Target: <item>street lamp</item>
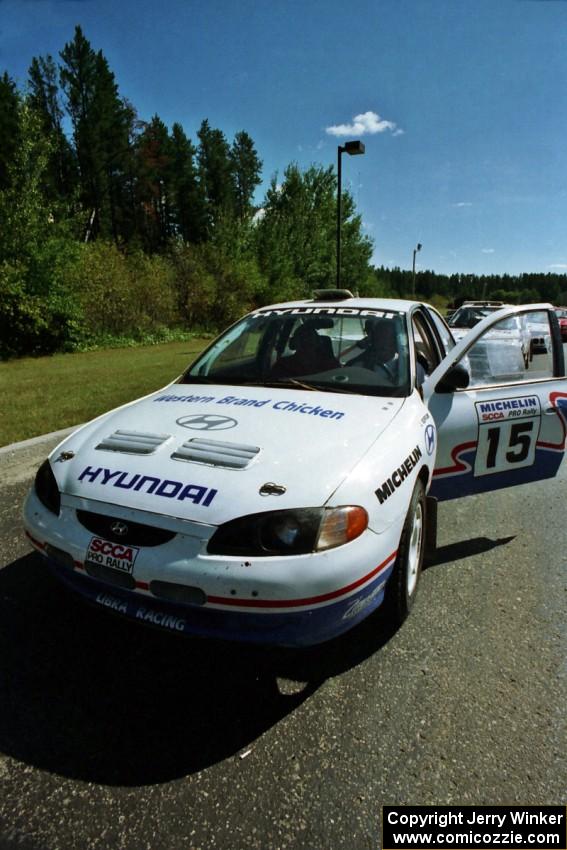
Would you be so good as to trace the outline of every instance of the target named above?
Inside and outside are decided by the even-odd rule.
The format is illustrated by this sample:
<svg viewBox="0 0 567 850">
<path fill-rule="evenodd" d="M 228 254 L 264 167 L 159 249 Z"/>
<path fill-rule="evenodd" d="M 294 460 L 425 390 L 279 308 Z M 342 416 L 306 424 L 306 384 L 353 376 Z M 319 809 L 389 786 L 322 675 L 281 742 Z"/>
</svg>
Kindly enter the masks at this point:
<svg viewBox="0 0 567 850">
<path fill-rule="evenodd" d="M 417 243 L 417 244 L 413 251 L 412 279 L 412 297 L 415 298 L 415 273 L 416 253 L 422 250 L 422 243 Z"/>
<path fill-rule="evenodd" d="M 337 163 L 337 225 L 336 248 L 336 286 L 340 289 L 341 255 L 341 208 L 342 188 L 341 184 L 342 180 L 341 157 L 344 152 L 350 155 L 361 155 L 365 153 L 365 145 L 360 141 L 350 141 L 338 146 Z"/>
</svg>

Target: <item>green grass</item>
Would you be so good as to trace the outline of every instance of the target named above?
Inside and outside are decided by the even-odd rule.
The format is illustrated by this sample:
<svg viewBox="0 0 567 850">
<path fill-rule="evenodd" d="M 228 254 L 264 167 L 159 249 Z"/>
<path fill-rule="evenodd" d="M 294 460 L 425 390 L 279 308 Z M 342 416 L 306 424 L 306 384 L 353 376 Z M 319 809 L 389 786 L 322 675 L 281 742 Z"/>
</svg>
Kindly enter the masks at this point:
<svg viewBox="0 0 567 850">
<path fill-rule="evenodd" d="M 158 389 L 174 380 L 211 340 L 197 337 L 186 341 L 131 348 L 108 349 L 82 353 L 53 355 L 48 357 L 26 358 L 0 363 L 0 446 L 8 444 L 84 422 L 121 404 Z"/>
</svg>

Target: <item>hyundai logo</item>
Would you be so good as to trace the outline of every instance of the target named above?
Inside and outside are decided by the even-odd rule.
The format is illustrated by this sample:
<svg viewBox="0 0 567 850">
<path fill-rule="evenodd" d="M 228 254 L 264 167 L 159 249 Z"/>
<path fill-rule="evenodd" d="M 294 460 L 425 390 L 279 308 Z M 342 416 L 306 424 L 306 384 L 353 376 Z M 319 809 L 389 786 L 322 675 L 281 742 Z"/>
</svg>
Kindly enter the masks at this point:
<svg viewBox="0 0 567 850">
<path fill-rule="evenodd" d="M 435 444 L 435 429 L 433 425 L 429 424 L 425 431 L 425 436 L 426 450 L 428 455 L 431 455 L 433 452 Z"/>
<path fill-rule="evenodd" d="M 221 430 L 225 430 L 233 428 L 238 424 L 237 420 L 226 416 L 211 414 L 196 414 L 182 417 L 176 420 L 177 424 L 188 429 L 206 431 Z"/>
<path fill-rule="evenodd" d="M 115 521 L 110 526 L 112 533 L 118 537 L 124 537 L 128 532 L 128 526 L 124 523 L 120 521 Z"/>
</svg>

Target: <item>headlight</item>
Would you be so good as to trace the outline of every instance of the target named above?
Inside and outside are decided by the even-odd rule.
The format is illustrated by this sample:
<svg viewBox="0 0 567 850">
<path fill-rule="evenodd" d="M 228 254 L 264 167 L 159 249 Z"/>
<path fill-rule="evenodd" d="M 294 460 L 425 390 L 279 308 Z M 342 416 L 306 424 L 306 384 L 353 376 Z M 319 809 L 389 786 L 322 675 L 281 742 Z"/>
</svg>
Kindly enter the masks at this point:
<svg viewBox="0 0 567 850">
<path fill-rule="evenodd" d="M 40 467 L 37 472 L 35 480 L 35 491 L 39 499 L 46 508 L 55 514 L 59 515 L 60 509 L 60 494 L 49 460 L 46 460 Z"/>
<path fill-rule="evenodd" d="M 212 554 L 253 556 L 297 555 L 334 548 L 355 539 L 368 527 L 368 515 L 364 508 L 357 506 L 345 506 L 336 508 L 308 508 L 261 513 L 239 518 L 220 526 L 209 541 L 208 552 Z"/>
</svg>

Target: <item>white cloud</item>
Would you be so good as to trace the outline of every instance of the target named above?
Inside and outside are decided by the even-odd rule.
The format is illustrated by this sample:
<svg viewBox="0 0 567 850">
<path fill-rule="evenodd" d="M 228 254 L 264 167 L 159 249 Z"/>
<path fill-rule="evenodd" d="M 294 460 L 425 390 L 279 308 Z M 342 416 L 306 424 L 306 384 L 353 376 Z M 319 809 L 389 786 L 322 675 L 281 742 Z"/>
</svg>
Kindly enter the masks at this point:
<svg viewBox="0 0 567 850">
<path fill-rule="evenodd" d="M 326 133 L 330 135 L 338 137 L 355 135 L 362 136 L 367 134 L 372 135 L 390 130 L 395 136 L 401 135 L 405 132 L 400 128 L 394 122 L 383 119 L 376 113 L 368 110 L 367 112 L 354 116 L 351 124 L 343 124 L 331 126 L 326 128 Z"/>
<path fill-rule="evenodd" d="M 548 268 L 553 269 L 567 269 L 567 264 L 563 263 L 555 263 L 557 264 L 552 264 L 548 266 Z"/>
<path fill-rule="evenodd" d="M 459 208 L 471 207 L 473 203 L 469 202 L 458 202 L 451 205 L 454 207 Z"/>
<path fill-rule="evenodd" d="M 495 253 L 495 249 L 491 248 L 484 248 L 480 251 L 484 254 L 493 254 Z"/>
</svg>

